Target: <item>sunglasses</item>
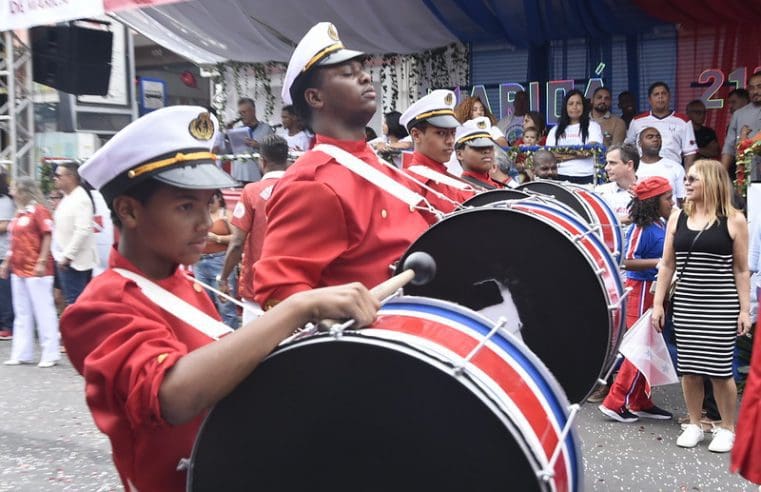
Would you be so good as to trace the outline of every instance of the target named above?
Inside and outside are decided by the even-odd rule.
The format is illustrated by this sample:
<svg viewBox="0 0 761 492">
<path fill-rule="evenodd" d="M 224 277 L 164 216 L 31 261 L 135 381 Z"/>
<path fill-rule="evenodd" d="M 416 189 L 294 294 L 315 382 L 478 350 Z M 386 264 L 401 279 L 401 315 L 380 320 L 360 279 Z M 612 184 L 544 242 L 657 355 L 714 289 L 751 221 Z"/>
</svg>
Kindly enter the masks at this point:
<svg viewBox="0 0 761 492">
<path fill-rule="evenodd" d="M 685 176 L 685 182 L 691 184 L 697 181 L 701 181 L 700 180 L 698 177 L 690 175 L 686 175 L 688 176 Z"/>
</svg>

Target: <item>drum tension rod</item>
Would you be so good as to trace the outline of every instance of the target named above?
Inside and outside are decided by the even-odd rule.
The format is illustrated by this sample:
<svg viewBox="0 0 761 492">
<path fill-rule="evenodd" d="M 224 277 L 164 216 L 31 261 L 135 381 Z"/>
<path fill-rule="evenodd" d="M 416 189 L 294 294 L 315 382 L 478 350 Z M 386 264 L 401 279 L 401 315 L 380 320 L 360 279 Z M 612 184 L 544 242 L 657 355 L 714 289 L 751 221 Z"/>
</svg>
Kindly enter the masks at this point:
<svg viewBox="0 0 761 492">
<path fill-rule="evenodd" d="M 608 306 L 608 311 L 613 311 L 620 308 L 623 303 L 628 295 L 632 292 L 633 288 L 631 287 L 626 287 L 623 293 L 619 299 L 616 303 Z"/>
<path fill-rule="evenodd" d="M 569 413 L 568 418 L 558 438 L 558 442 L 551 456 L 549 461 L 543 470 L 537 472 L 537 476 L 546 482 L 549 482 L 555 475 L 554 471 L 555 465 L 559 457 L 567 436 L 574 424 L 575 419 L 580 409 L 580 404 L 573 404 L 569 406 Z"/>
<path fill-rule="evenodd" d="M 574 242 L 578 242 L 590 235 L 598 233 L 600 230 L 600 226 L 598 225 L 594 225 L 596 226 L 590 226 L 590 228 L 585 232 L 583 232 L 572 237 Z"/>
<path fill-rule="evenodd" d="M 507 319 L 504 317 L 500 317 L 495 325 L 485 337 L 481 339 L 479 343 L 475 346 L 467 356 L 463 358 L 461 362 L 453 368 L 455 376 L 461 375 L 466 365 L 469 364 L 472 359 L 499 330 L 507 325 Z"/>
</svg>

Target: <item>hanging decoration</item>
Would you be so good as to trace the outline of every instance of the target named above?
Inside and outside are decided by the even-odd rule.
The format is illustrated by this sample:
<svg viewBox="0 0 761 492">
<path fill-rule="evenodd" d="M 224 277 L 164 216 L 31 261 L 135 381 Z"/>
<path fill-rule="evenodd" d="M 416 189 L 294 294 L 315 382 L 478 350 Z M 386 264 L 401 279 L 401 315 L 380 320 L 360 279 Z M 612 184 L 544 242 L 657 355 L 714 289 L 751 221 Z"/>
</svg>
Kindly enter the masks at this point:
<svg viewBox="0 0 761 492">
<path fill-rule="evenodd" d="M 404 108 L 432 89 L 441 88 L 451 88 L 470 85 L 469 52 L 467 45 L 455 43 L 450 45 L 411 55 L 388 54 L 369 56 L 366 66 L 375 80 L 381 85 L 383 97 L 381 102 L 383 113 Z M 217 65 L 211 70 L 215 91 L 212 104 L 222 120 L 226 113 L 234 113 L 233 103 L 240 97 L 253 97 L 261 109 L 260 118 L 270 121 L 280 104 L 280 96 L 279 92 L 287 65 L 279 62 L 255 63 L 228 62 Z"/>
<path fill-rule="evenodd" d="M 736 191 L 744 198 L 747 196 L 747 190 L 750 179 L 749 176 L 754 159 L 761 159 L 761 132 L 754 137 L 741 140 L 737 145 L 736 160 L 737 169 L 736 170 L 736 178 L 734 182 Z"/>
<path fill-rule="evenodd" d="M 592 157 L 595 164 L 595 173 L 594 184 L 598 184 L 607 182 L 607 174 L 604 169 L 606 164 L 605 158 L 606 152 L 606 147 L 598 142 L 593 144 L 560 146 L 548 146 L 524 145 L 512 147 L 508 147 L 504 149 L 510 159 L 514 162 L 525 162 L 525 167 L 529 170 L 533 168 L 533 153 L 541 149 L 547 150 L 551 152 L 557 157 L 558 161 L 562 161 L 572 159 L 582 159 Z"/>
</svg>

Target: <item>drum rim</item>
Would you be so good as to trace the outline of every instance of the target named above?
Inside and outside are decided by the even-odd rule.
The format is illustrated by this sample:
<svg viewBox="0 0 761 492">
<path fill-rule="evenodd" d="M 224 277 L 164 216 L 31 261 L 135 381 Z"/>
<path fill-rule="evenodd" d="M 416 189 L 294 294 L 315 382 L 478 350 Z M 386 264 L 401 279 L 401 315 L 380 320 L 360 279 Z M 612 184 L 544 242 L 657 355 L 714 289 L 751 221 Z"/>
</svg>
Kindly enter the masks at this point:
<svg viewBox="0 0 761 492">
<path fill-rule="evenodd" d="M 534 184 L 548 185 L 552 187 L 560 189 L 567 192 L 574 197 L 584 210 L 588 217 L 580 217 L 589 225 L 595 225 L 599 224 L 599 219 L 589 204 L 575 193 L 573 189 L 563 182 L 557 182 L 550 180 L 544 180 L 540 181 L 529 181 L 518 186 L 516 189 L 522 191 L 524 187 L 527 189 Z M 534 193 L 548 197 L 560 202 L 554 195 L 545 194 L 540 192 L 534 191 Z M 573 211 L 578 215 L 578 212 Z"/>
<path fill-rule="evenodd" d="M 614 236 L 618 249 L 618 259 L 619 265 L 622 264 L 624 255 L 623 251 L 625 242 L 622 225 L 620 221 L 608 203 L 598 194 L 581 186 L 576 186 L 575 189 L 583 199 L 590 199 L 600 206 L 607 217 L 611 224 Z"/>
<path fill-rule="evenodd" d="M 624 286 L 620 276 L 615 274 L 619 270 L 619 266 L 615 261 L 612 254 L 597 235 L 593 231 L 589 231 L 593 233 L 586 236 L 594 244 L 595 248 L 611 269 L 613 279 L 618 287 L 618 294 L 620 298 L 624 291 Z M 562 218 L 569 221 L 580 230 L 589 229 L 589 225 L 579 220 L 578 214 L 568 214 L 565 210 L 555 207 L 554 204 L 549 204 L 538 202 L 525 202 L 535 206 L 553 212 L 559 212 L 564 213 L 568 216 Z M 554 228 L 563 227 L 544 216 L 529 214 L 533 217 L 539 218 L 543 221 L 553 225 Z M 526 214 L 526 211 L 520 209 L 515 207 L 510 207 L 510 209 Z M 587 248 L 582 248 L 585 254 L 589 252 Z M 524 202 L 517 205 L 523 206 Z M 593 263 L 591 267 L 597 267 Z"/>
<path fill-rule="evenodd" d="M 529 198 L 531 197 L 531 195 L 523 191 L 516 189 L 508 189 L 504 188 L 502 189 L 496 189 L 488 190 L 478 193 L 464 201 L 462 205 L 466 207 L 476 207 L 489 206 L 493 203 L 498 203 L 503 201 L 518 200 Z M 516 192 L 525 195 L 524 197 L 511 199 L 498 200 L 494 202 L 488 204 L 482 205 L 470 205 L 467 203 L 473 200 L 477 197 L 481 197 L 491 195 L 497 195 L 502 194 L 505 192 Z"/>
<path fill-rule="evenodd" d="M 500 330 L 488 341 L 487 346 L 495 346 L 508 355 L 530 378 L 532 384 L 540 393 L 551 411 L 552 417 L 557 426 L 558 437 L 568 419 L 568 409 L 571 405 L 564 390 L 553 374 L 540 358 L 524 343 L 510 332 Z M 495 323 L 479 313 L 449 301 L 421 296 L 401 296 L 390 301 L 380 309 L 379 315 L 396 316 L 409 316 L 394 311 L 405 309 L 414 312 L 440 316 L 434 309 L 453 311 L 460 319 L 445 318 L 449 321 L 465 326 L 482 337 L 487 335 Z M 575 464 L 572 482 L 581 484 L 583 472 L 580 468 L 581 450 L 579 437 L 574 426 L 562 444 L 569 455 L 569 463 Z M 450 326 L 451 328 L 472 336 L 455 326 Z"/>
<path fill-rule="evenodd" d="M 522 432 L 520 427 L 500 405 L 486 393 L 481 382 L 472 372 L 464 371 L 466 378 L 456 378 L 451 375 L 451 368 L 436 356 L 414 345 L 406 344 L 400 341 L 379 336 L 379 332 L 392 332 L 408 337 L 413 337 L 413 335 L 380 328 L 373 333 L 363 333 L 364 330 L 347 330 L 339 340 L 327 333 L 322 333 L 292 341 L 283 346 L 279 346 L 262 361 L 263 363 L 279 354 L 314 344 L 325 343 L 344 343 L 348 341 L 370 345 L 402 353 L 420 360 L 443 374 L 451 377 L 480 401 L 504 426 L 505 431 L 511 435 L 523 453 L 536 475 L 536 480 L 540 490 L 556 490 L 554 477 L 549 481 L 544 481 L 538 474 L 543 470 L 541 461 L 537 456 L 538 452 L 545 453 L 542 447 L 537 451 Z M 566 438 L 571 438 L 574 447 L 565 445 L 565 454 L 569 456 L 567 469 L 572 475 L 567 477 L 569 490 L 583 490 L 579 488 L 574 488 L 575 484 L 583 485 L 583 473 L 580 442 L 576 428 L 572 426 Z M 195 465 L 198 457 L 200 439 L 212 418 L 216 405 L 205 416 L 194 441 L 186 474 L 186 491 L 192 492 Z"/>
</svg>

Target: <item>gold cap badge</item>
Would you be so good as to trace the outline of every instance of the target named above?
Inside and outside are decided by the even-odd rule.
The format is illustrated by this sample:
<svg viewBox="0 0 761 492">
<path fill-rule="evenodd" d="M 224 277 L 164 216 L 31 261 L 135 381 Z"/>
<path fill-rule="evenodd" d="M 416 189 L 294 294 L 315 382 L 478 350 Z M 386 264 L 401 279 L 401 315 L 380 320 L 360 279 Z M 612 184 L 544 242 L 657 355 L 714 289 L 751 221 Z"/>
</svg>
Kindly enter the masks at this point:
<svg viewBox="0 0 761 492">
<path fill-rule="evenodd" d="M 199 114 L 196 118 L 191 121 L 189 125 L 189 132 L 195 139 L 208 141 L 214 136 L 214 125 L 208 112 L 204 112 Z"/>
<path fill-rule="evenodd" d="M 477 127 L 481 129 L 485 129 L 486 127 L 486 122 L 482 120 L 477 123 Z"/>
<path fill-rule="evenodd" d="M 448 93 L 445 97 L 444 101 L 446 105 L 450 105 L 452 104 L 454 100 L 453 95 L 452 93 Z"/>
<path fill-rule="evenodd" d="M 330 24 L 329 24 L 327 33 L 330 39 L 336 42 L 340 40 L 339 39 L 337 31 L 334 25 L 332 23 Z"/>
</svg>

